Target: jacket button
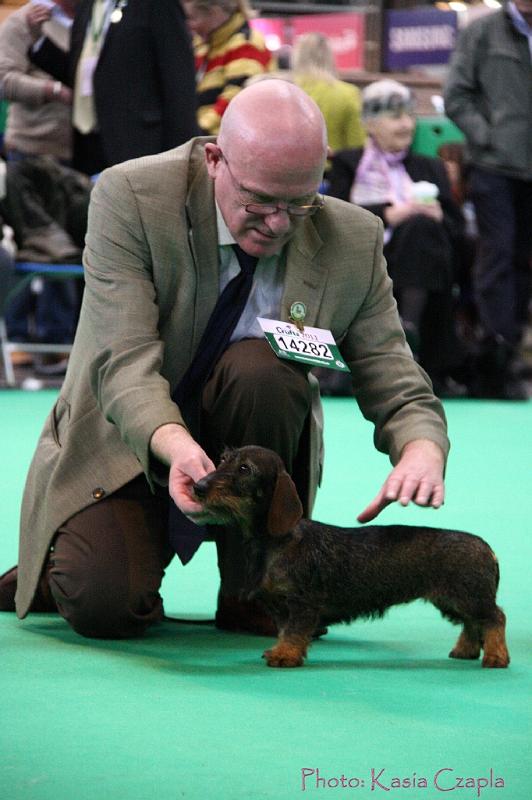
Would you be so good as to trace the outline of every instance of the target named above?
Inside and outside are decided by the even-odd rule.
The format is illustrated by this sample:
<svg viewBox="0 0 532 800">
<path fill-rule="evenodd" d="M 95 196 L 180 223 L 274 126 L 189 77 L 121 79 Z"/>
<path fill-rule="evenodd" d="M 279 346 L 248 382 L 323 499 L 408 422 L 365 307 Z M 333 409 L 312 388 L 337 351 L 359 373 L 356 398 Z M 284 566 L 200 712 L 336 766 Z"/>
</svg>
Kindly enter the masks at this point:
<svg viewBox="0 0 532 800">
<path fill-rule="evenodd" d="M 99 500 L 103 498 L 106 494 L 105 490 L 101 487 L 98 487 L 94 489 L 93 488 L 92 495 L 95 500 Z"/>
</svg>

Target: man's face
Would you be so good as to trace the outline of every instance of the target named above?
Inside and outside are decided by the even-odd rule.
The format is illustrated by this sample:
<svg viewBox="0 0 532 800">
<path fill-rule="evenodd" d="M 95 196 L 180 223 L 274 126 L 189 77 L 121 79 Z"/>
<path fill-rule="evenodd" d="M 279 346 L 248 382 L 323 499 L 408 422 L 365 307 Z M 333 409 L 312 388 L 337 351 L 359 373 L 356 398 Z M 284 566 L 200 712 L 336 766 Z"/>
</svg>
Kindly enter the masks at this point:
<svg viewBox="0 0 532 800">
<path fill-rule="evenodd" d="M 287 205 L 301 206 L 315 203 L 321 175 L 321 165 L 306 169 L 283 169 L 282 156 L 271 165 L 266 158 L 245 168 L 246 161 L 227 159 L 217 144 L 207 144 L 205 148 L 208 172 L 215 183 L 215 197 L 227 227 L 237 242 L 248 254 L 259 257 L 272 255 L 280 252 L 285 244 L 291 239 L 303 219 L 290 215 L 286 209 Z M 267 215 L 246 211 L 245 205 L 268 204 L 281 207 L 274 212 Z"/>
<path fill-rule="evenodd" d="M 517 9 L 525 19 L 529 25 L 532 25 L 532 0 L 514 0 L 515 5 Z"/>
<path fill-rule="evenodd" d="M 412 141 L 415 125 L 415 120 L 412 114 L 405 112 L 396 115 L 387 113 L 383 113 L 370 118 L 366 122 L 366 126 L 367 130 L 373 137 L 379 148 L 385 152 L 399 152 L 409 147 Z"/>
</svg>

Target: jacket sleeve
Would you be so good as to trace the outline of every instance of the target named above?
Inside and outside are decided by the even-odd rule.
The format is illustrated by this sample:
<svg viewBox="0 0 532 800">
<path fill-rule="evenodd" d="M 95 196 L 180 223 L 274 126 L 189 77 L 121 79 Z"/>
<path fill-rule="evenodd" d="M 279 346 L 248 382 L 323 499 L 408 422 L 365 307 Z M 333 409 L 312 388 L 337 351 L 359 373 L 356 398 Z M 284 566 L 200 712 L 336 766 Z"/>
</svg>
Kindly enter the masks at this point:
<svg viewBox="0 0 532 800">
<path fill-rule="evenodd" d="M 489 143 L 490 136 L 489 123 L 482 111 L 478 87 L 477 74 L 479 61 L 482 57 L 482 44 L 478 26 L 472 25 L 461 32 L 453 55 L 447 80 L 444 89 L 444 98 L 446 114 L 463 132 L 470 142 L 480 147 L 486 147 Z"/>
<path fill-rule="evenodd" d="M 171 422 L 183 424 L 182 416 L 170 397 L 169 384 L 161 374 L 164 346 L 159 335 L 159 309 L 152 274 L 150 249 L 128 177 L 113 168 L 101 174 L 92 192 L 84 257 L 85 283 L 83 310 L 84 323 L 90 332 L 92 359 L 90 366 L 90 381 L 97 404 L 106 419 L 116 426 L 122 439 L 137 457 L 149 479 L 153 469 L 149 446 L 154 431 L 163 424 Z"/>
<path fill-rule="evenodd" d="M 196 118 L 196 89 L 194 61 L 191 42 L 181 5 L 173 0 L 158 0 L 152 4 L 151 27 L 154 51 L 157 59 L 162 97 L 163 119 L 163 149 L 170 149 L 186 142 L 198 133 Z"/>
<path fill-rule="evenodd" d="M 57 46 L 48 38 L 44 38 L 37 48 L 29 48 L 28 55 L 31 61 L 38 67 L 49 74 L 56 80 L 60 81 L 66 85 L 70 85 L 68 65 L 68 53 L 62 50 Z"/>
<path fill-rule="evenodd" d="M 31 40 L 25 29 L 25 19 L 15 13 L 12 18 L 8 18 L 0 28 L 0 81 L 2 88 L 2 96 L 9 101 L 19 102 L 32 106 L 39 106 L 47 101 L 44 92 L 47 80 L 41 76 L 28 74 L 31 64 L 28 55 L 28 48 Z"/>
</svg>

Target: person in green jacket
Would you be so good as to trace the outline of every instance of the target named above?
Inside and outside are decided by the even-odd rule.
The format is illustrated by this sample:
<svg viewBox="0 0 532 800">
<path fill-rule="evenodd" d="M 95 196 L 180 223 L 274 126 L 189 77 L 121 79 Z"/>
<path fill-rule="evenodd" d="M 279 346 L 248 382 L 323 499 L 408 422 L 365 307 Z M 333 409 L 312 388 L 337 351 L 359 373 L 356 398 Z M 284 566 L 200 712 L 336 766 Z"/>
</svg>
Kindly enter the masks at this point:
<svg viewBox="0 0 532 800">
<path fill-rule="evenodd" d="M 464 29 L 459 37 L 444 92 L 446 113 L 465 134 L 470 168 L 469 191 L 475 208 L 479 234 L 479 242 L 474 273 L 474 289 L 482 328 L 481 361 L 485 364 L 483 395 L 505 399 L 526 399 L 528 395 L 523 384 L 516 377 L 516 358 L 527 321 L 531 294 L 530 261 L 532 250 L 532 61 L 532 0 L 516 0 L 508 3 L 501 10 L 477 20 Z"/>
</svg>

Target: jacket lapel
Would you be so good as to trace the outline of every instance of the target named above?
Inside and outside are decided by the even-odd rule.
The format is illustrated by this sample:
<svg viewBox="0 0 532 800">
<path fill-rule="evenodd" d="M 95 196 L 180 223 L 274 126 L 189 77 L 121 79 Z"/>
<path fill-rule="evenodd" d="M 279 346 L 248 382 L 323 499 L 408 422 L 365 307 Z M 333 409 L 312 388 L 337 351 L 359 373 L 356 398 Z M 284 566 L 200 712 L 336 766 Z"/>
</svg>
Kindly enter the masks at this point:
<svg viewBox="0 0 532 800">
<path fill-rule="evenodd" d="M 294 302 L 302 302 L 306 307 L 307 311 L 304 324 L 311 326 L 316 325 L 327 280 L 327 272 L 323 265 L 318 262 L 317 257 L 323 243 L 311 219 L 309 219 L 297 232 L 288 245 L 285 283 L 281 306 L 281 318 L 284 322 L 289 320 L 291 307 Z"/>
<path fill-rule="evenodd" d="M 190 169 L 191 176 L 189 181 L 190 189 L 187 197 L 186 208 L 189 224 L 189 243 L 197 278 L 192 336 L 192 354 L 196 349 L 219 296 L 219 267 L 217 230 L 213 186 L 202 161 L 192 158 Z M 281 320 L 289 321 L 291 305 L 295 302 L 303 302 L 308 310 L 304 323 L 312 327 L 316 324 L 327 280 L 327 271 L 316 261 L 323 242 L 310 218 L 298 229 L 287 250 L 285 283 L 281 306 Z"/>
<path fill-rule="evenodd" d="M 191 181 L 186 207 L 189 224 L 189 244 L 196 271 L 196 289 L 192 335 L 192 351 L 194 354 L 218 298 L 219 290 L 219 272 L 218 241 L 213 184 L 207 173 L 205 166 L 196 162 L 196 169 Z M 191 171 L 194 166 L 191 162 Z"/>
</svg>

